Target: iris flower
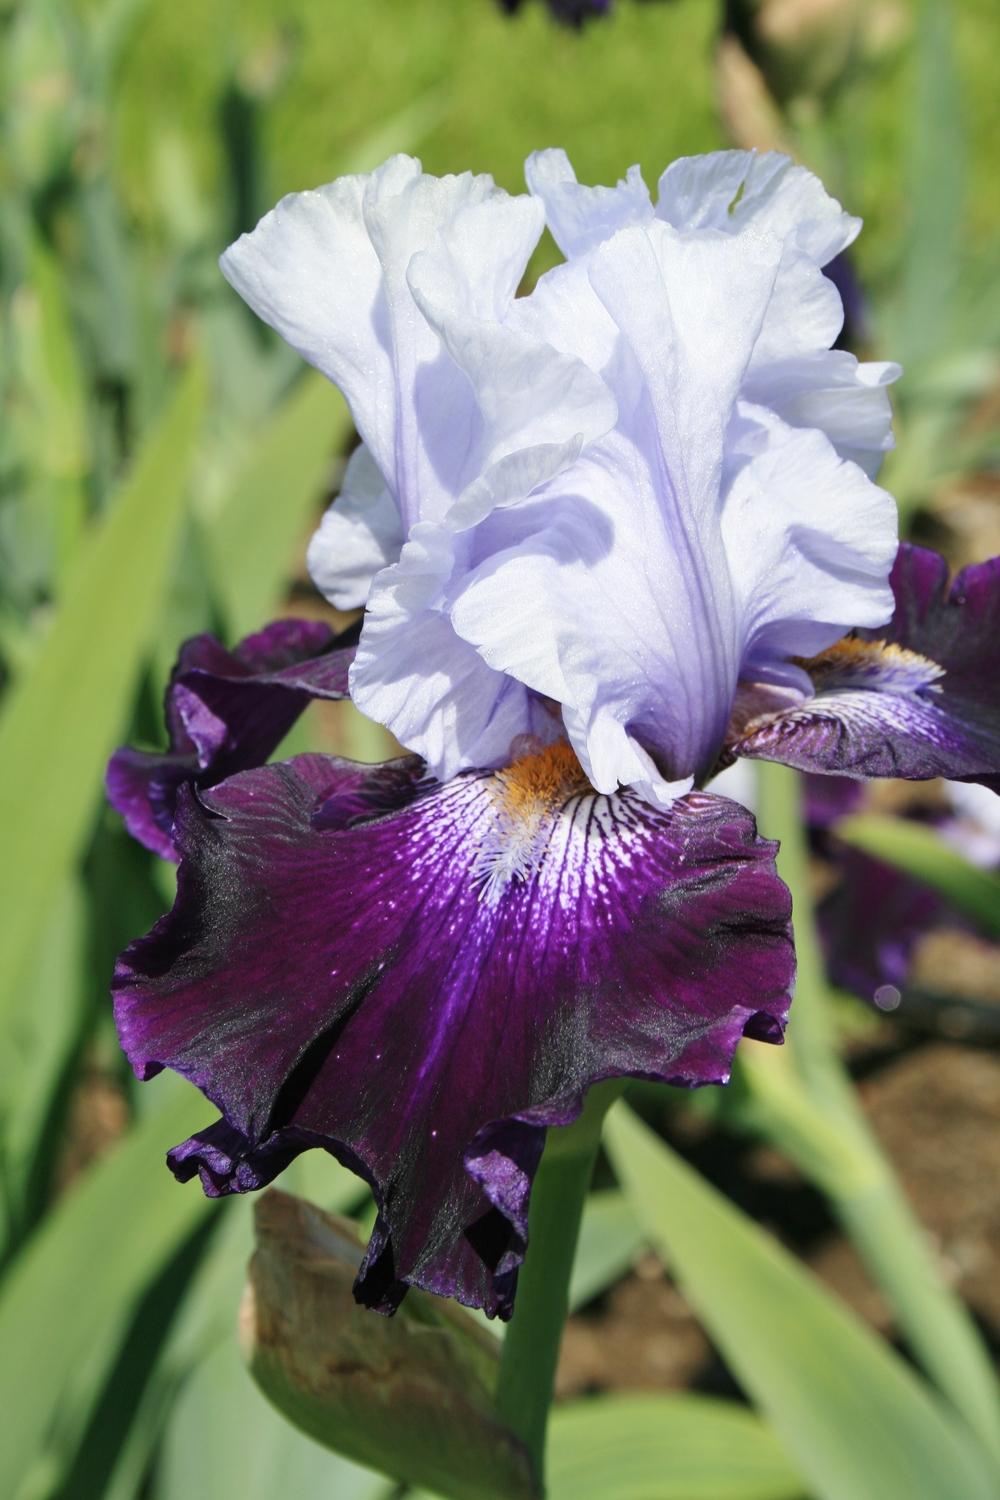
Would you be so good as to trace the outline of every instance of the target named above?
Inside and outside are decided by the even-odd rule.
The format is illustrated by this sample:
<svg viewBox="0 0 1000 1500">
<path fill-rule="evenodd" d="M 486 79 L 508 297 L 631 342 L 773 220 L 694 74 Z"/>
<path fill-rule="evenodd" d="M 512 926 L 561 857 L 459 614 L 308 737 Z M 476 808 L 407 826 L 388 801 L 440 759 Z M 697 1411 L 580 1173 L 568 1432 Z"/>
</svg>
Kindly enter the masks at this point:
<svg viewBox="0 0 1000 1500">
<path fill-rule="evenodd" d="M 887 388 L 899 370 L 833 350 L 843 311 L 823 268 L 860 228 L 806 171 L 780 156 L 729 152 L 677 162 L 662 175 L 655 203 L 636 168 L 614 187 L 582 187 L 561 151 L 528 161 L 529 195 L 507 196 L 486 176 L 429 177 L 409 157 L 285 200 L 222 256 L 223 272 L 252 308 L 345 392 L 362 442 L 309 550 L 312 577 L 334 605 L 366 608 L 348 685 L 356 704 L 394 732 L 409 754 L 378 768 L 313 754 L 216 778 L 210 766 L 176 789 L 170 837 L 181 858 L 175 909 L 121 956 L 114 985 L 120 1039 L 140 1078 L 171 1066 L 202 1088 L 221 1118 L 169 1154 L 173 1171 L 215 1195 L 261 1187 L 306 1147 L 324 1147 L 370 1183 L 379 1211 L 356 1294 L 386 1312 L 415 1284 L 508 1317 L 526 1241 L 529 1194 L 548 1126 L 570 1122 L 593 1082 L 626 1075 L 690 1086 L 726 1080 L 740 1036 L 781 1039 L 793 976 L 789 897 L 749 811 L 708 787 L 714 772 L 743 755 L 839 774 L 994 779 L 1000 769 L 1000 717 L 995 699 L 1000 593 L 998 563 L 965 570 L 951 587 L 940 558 L 897 544 L 894 503 L 872 478 L 892 439 Z M 546 223 L 566 256 L 526 298 L 514 295 Z"/>
</svg>

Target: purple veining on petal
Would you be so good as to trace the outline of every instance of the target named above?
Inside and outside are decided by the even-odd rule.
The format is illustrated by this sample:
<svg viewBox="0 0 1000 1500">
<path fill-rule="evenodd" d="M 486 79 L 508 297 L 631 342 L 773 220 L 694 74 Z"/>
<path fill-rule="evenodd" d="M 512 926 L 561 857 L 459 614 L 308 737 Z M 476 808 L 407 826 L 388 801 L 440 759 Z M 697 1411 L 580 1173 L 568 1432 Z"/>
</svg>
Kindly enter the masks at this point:
<svg viewBox="0 0 1000 1500">
<path fill-rule="evenodd" d="M 347 694 L 347 678 L 357 636 L 356 626 L 338 637 L 322 622 L 292 619 L 275 621 L 260 632 L 245 637 L 230 653 L 211 635 L 198 636 L 182 644 L 165 696 L 165 714 L 170 742 L 165 752 L 149 752 L 123 747 L 112 756 L 106 774 L 108 800 L 122 816 L 132 836 L 165 859 L 177 859 L 171 834 L 178 790 L 186 782 L 208 787 L 237 771 L 262 763 L 275 750 L 312 698 L 342 698 Z"/>
<path fill-rule="evenodd" d="M 390 1312 L 411 1283 L 508 1316 L 526 1240 L 528 1196 L 547 1126 L 572 1120 L 590 1083 L 626 1074 L 690 1085 L 725 1080 L 740 1035 L 780 1036 L 793 970 L 788 894 L 773 870 L 773 846 L 757 839 L 751 814 L 725 799 L 695 792 L 664 812 L 628 792 L 604 798 L 587 789 L 571 756 L 550 747 L 500 774 L 468 773 L 444 785 L 426 782 L 413 761 L 367 771 L 326 757 L 309 756 L 243 773 L 202 794 L 181 791 L 175 831 L 182 854 L 175 910 L 122 955 L 115 978 L 116 1015 L 123 1046 L 140 1078 L 170 1066 L 194 1081 L 219 1108 L 223 1119 L 170 1155 L 179 1177 L 199 1175 L 210 1194 L 247 1190 L 270 1180 L 300 1149 L 323 1145 L 373 1185 L 380 1215 L 358 1283 L 359 1299 Z M 505 873 L 486 893 L 483 851 Z"/>
<path fill-rule="evenodd" d="M 1000 789 L 1000 559 L 964 568 L 950 584 L 946 560 L 928 550 L 903 543 L 891 576 L 896 605 L 891 623 L 882 629 L 861 631 L 804 664 L 816 694 L 794 707 L 750 721 L 731 748 L 734 754 L 781 761 L 802 769 L 857 777 L 950 778 Z"/>
</svg>

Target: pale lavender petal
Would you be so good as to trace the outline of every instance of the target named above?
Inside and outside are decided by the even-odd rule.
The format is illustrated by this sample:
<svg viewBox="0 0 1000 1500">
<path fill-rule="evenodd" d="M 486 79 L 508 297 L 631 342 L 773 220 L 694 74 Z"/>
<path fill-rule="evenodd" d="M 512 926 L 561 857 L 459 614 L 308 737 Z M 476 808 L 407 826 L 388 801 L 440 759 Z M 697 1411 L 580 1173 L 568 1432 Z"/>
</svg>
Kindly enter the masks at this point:
<svg viewBox="0 0 1000 1500">
<path fill-rule="evenodd" d="M 678 159 L 667 168 L 659 180 L 657 216 L 679 229 L 713 229 L 739 235 L 752 228 L 787 242 L 821 268 L 856 238 L 862 221 L 845 213 L 814 174 L 781 153 L 732 150 Z"/>
<path fill-rule="evenodd" d="M 347 465 L 339 495 L 326 512 L 309 545 L 307 559 L 310 574 L 318 589 L 337 609 L 348 610 L 364 606 L 373 580 L 379 571 L 397 560 L 405 538 L 398 508 L 367 448 L 362 443 L 352 455 Z"/>
<path fill-rule="evenodd" d="M 547 225 L 563 254 L 569 258 L 589 252 L 619 229 L 632 224 L 646 224 L 653 218 L 653 208 L 647 186 L 637 165 L 630 167 L 626 177 L 614 187 L 580 185 L 565 150 L 554 148 L 533 153 L 526 161 L 525 174 L 529 191 L 544 203 Z"/>
<path fill-rule="evenodd" d="M 284 198 L 249 235 L 242 236 L 222 257 L 222 271 L 255 311 L 344 391 L 359 431 L 407 525 L 439 515 L 460 486 L 459 475 L 468 445 L 475 440 L 479 420 L 464 376 L 442 354 L 439 340 L 414 305 L 406 275 L 411 259 L 422 250 L 446 255 L 478 317 L 499 319 L 508 308 L 541 229 L 542 211 L 528 196 L 508 197 L 486 176 L 430 177 L 412 157 L 396 156 L 369 175 L 342 178 L 324 188 Z"/>
</svg>

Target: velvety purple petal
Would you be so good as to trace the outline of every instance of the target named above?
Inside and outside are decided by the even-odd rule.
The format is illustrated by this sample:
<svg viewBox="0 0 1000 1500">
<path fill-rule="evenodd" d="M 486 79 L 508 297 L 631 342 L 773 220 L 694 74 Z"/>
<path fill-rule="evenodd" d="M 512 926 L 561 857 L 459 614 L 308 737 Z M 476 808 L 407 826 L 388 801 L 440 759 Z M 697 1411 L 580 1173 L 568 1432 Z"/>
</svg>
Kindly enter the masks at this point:
<svg viewBox="0 0 1000 1500">
<path fill-rule="evenodd" d="M 106 792 L 109 802 L 122 817 L 129 832 L 137 841 L 164 859 L 177 860 L 171 833 L 178 788 L 198 775 L 199 769 L 195 754 L 146 752 L 126 746 L 112 754 L 106 773 Z"/>
<path fill-rule="evenodd" d="M 175 910 L 122 956 L 115 979 L 116 1015 L 123 1046 L 140 1078 L 170 1066 L 194 1081 L 219 1108 L 223 1121 L 171 1154 L 178 1176 L 200 1175 L 209 1193 L 241 1191 L 269 1181 L 301 1148 L 322 1145 L 364 1177 L 375 1191 L 380 1213 L 357 1288 L 360 1299 L 388 1312 L 411 1283 L 508 1316 L 527 1233 L 528 1195 L 547 1126 L 572 1120 L 590 1083 L 624 1074 L 690 1085 L 725 1080 L 740 1035 L 780 1036 L 793 969 L 788 895 L 773 869 L 773 846 L 757 839 L 751 814 L 723 798 L 695 792 L 666 811 L 652 808 L 631 792 L 600 797 L 587 787 L 567 746 L 534 752 L 501 773 L 468 773 L 445 785 L 423 781 L 418 761 L 370 770 L 315 755 L 246 772 L 201 795 L 182 791 L 175 829 L 182 855 Z"/>
<path fill-rule="evenodd" d="M 950 585 L 947 562 L 934 552 L 903 543 L 891 576 L 896 608 L 889 626 L 857 633 L 802 665 L 810 677 L 815 695 L 791 707 L 752 719 L 732 748 L 735 754 L 780 761 L 803 769 L 859 777 L 948 778 L 1000 788 L 1000 558 L 963 569 Z"/>
<path fill-rule="evenodd" d="M 260 632 L 247 636 L 230 652 L 208 633 L 183 643 L 165 695 L 165 716 L 170 740 L 166 752 L 146 752 L 124 747 L 113 754 L 105 777 L 108 800 L 122 816 L 131 835 L 163 858 L 176 859 L 171 832 L 178 790 L 187 780 L 204 787 L 268 759 L 312 698 L 344 698 L 357 637 L 357 626 L 337 637 L 321 621 L 277 620 Z"/>
<path fill-rule="evenodd" d="M 237 644 L 226 668 L 189 668 L 178 673 L 173 682 L 174 699 L 203 767 L 213 766 L 217 771 L 213 781 L 257 763 L 275 748 L 313 698 L 339 699 L 347 695 L 348 675 L 355 647 L 335 638 L 328 626 L 316 621 L 280 620 Z M 349 637 L 356 642 L 356 630 Z"/>
</svg>

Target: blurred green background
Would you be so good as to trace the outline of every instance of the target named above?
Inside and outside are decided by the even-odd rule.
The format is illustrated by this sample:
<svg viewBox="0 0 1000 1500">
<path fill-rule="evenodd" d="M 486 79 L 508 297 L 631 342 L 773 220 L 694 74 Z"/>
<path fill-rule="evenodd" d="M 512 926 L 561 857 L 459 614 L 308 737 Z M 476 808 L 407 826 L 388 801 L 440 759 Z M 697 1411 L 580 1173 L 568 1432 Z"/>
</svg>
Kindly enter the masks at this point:
<svg viewBox="0 0 1000 1500">
<path fill-rule="evenodd" d="M 13 1500 L 255 1500 L 273 1496 L 385 1500 L 400 1490 L 302 1439 L 265 1404 L 241 1366 L 233 1327 L 252 1230 L 246 1203 L 215 1205 L 171 1182 L 161 1155 L 212 1113 L 174 1078 L 140 1089 L 126 1075 L 110 1022 L 106 988 L 115 953 L 168 905 L 173 874 L 131 844 L 102 803 L 103 764 L 117 742 L 161 743 L 159 700 L 179 641 L 207 628 L 232 641 L 279 611 L 320 611 L 302 569 L 303 543 L 335 486 L 353 435 L 340 397 L 249 315 L 216 270 L 216 255 L 282 195 L 409 149 L 434 173 L 475 168 L 517 191 L 528 151 L 564 144 L 584 181 L 612 181 L 639 160 L 651 185 L 673 157 L 732 144 L 787 145 L 866 223 L 854 263 L 867 301 L 863 351 L 907 365 L 898 393 L 899 449 L 885 469 L 908 528 L 962 560 L 1000 550 L 998 462 L 1000 11 L 994 0 L 827 0 L 729 5 L 702 0 L 620 1 L 612 18 L 576 33 L 555 26 L 540 0 L 509 20 L 488 0 L 304 0 L 154 4 L 147 0 L 6 0 L 0 7 L 0 292 L 2 300 L 0 483 L 0 1175 L 0 1494 Z M 755 1064 L 731 1094 L 640 1107 L 696 1123 L 677 1126 L 777 1143 L 855 1244 L 931 1385 L 990 1452 L 997 1397 L 983 1349 L 960 1302 L 945 1286 L 869 1132 L 839 1059 L 843 1040 L 875 1025 L 845 1001 L 830 1009 L 814 964 L 811 1042 L 780 1077 Z M 818 1384 L 811 1419 L 843 1434 L 843 1465 L 814 1470 L 787 1435 L 803 1415 L 768 1405 L 774 1372 L 736 1359 L 693 1285 L 692 1304 L 782 1444 L 760 1425 L 767 1463 L 712 1470 L 732 1434 L 688 1408 L 613 1409 L 605 1435 L 650 1456 L 634 1483 L 579 1462 L 593 1424 L 556 1430 L 555 1494 L 677 1500 L 889 1500 L 918 1493 L 872 1450 L 860 1489 L 847 1409 Z M 643 1189 L 608 1159 L 584 1237 L 576 1301 L 592 1303 L 654 1251 L 683 1283 L 699 1256 L 642 1217 Z M 369 760 L 387 753 L 383 735 L 343 705 L 309 712 L 287 749 L 332 748 Z M 328 1160 L 303 1160 L 288 1182 L 321 1204 L 365 1215 L 364 1194 Z M 811 1332 L 805 1303 L 799 1332 L 784 1330 L 789 1402 L 807 1378 Z M 668 1460 L 686 1432 L 694 1445 L 679 1489 L 670 1489 Z M 737 1227 L 723 1277 L 755 1277 Z M 808 953 L 808 874 L 801 860 L 794 880 Z M 938 1483 L 929 1460 L 922 1495 L 954 1500 Z M 871 1401 L 895 1386 L 876 1360 Z M 768 832 L 790 817 L 786 785 Z M 910 1433 L 934 1424 L 918 1401 Z M 531 274 L 556 258 L 546 240 Z M 844 1361 L 867 1358 L 848 1338 Z M 728 1241 L 709 1213 L 705 1232 Z"/>
</svg>

